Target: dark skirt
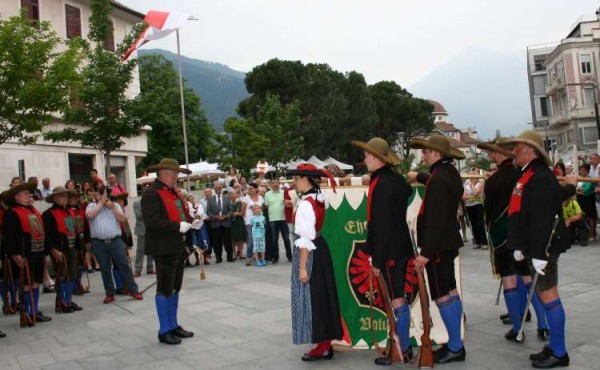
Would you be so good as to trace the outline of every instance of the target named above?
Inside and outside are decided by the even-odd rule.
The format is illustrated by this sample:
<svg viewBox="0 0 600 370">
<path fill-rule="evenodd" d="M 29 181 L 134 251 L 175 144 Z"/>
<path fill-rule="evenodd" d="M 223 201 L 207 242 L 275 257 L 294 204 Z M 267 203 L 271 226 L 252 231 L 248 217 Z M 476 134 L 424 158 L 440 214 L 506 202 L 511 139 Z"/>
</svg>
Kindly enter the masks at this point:
<svg viewBox="0 0 600 370">
<path fill-rule="evenodd" d="M 294 344 L 317 343 L 330 340 L 340 340 L 343 336 L 343 332 L 337 292 L 331 254 L 325 240 L 319 236 L 314 241 L 317 249 L 310 252 L 307 264 L 307 270 L 310 277 L 308 284 L 304 284 L 299 281 L 299 269 L 300 249 L 294 246 L 291 288 L 292 312 L 292 338 Z"/>
</svg>

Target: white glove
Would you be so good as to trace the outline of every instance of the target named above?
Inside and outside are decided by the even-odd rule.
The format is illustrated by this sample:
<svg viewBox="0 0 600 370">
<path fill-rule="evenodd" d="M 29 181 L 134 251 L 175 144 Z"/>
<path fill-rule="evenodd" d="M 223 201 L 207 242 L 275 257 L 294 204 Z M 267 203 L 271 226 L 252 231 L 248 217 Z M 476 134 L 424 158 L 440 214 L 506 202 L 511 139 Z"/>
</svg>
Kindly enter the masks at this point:
<svg viewBox="0 0 600 370">
<path fill-rule="evenodd" d="M 533 258 L 532 258 L 532 262 L 533 266 L 537 273 L 538 273 L 543 276 L 545 275 L 545 271 L 544 270 L 548 263 L 549 262 L 545 260 L 541 260 Z"/>
<path fill-rule="evenodd" d="M 521 250 L 515 250 L 513 254 L 515 261 L 520 261 L 524 260 L 524 256 Z"/>
<path fill-rule="evenodd" d="M 192 229 L 196 230 L 200 230 L 201 226 L 202 228 L 203 221 L 199 219 L 196 219 L 192 222 L 191 227 Z"/>
<path fill-rule="evenodd" d="M 185 222 L 180 222 L 180 226 L 179 231 L 180 233 L 184 234 L 188 231 L 189 231 L 192 226 L 192 224 Z"/>
</svg>

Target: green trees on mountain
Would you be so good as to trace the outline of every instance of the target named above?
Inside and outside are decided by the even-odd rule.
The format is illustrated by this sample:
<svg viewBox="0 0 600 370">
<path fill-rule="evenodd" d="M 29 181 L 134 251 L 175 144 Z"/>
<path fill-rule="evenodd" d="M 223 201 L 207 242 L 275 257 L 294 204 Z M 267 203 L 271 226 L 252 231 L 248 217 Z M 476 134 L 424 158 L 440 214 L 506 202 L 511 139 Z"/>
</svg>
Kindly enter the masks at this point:
<svg viewBox="0 0 600 370">
<path fill-rule="evenodd" d="M 140 95 L 137 110 L 141 120 L 152 128 L 148 133 L 148 153 L 138 167 L 145 168 L 154 163 L 158 163 L 160 159 L 166 156 L 177 159 L 180 163 L 185 163 L 181 117 L 180 94 L 178 75 L 171 62 L 161 55 L 155 54 L 150 54 L 139 57 L 140 87 Z M 189 87 L 184 86 L 184 97 L 188 144 L 188 154 L 190 162 L 196 162 L 202 159 L 206 159 L 215 149 L 212 139 L 215 135 L 214 131 L 207 119 L 199 98 Z"/>
<path fill-rule="evenodd" d="M 341 160 L 356 163 L 360 161 L 362 154 L 350 146 L 350 140 L 366 140 L 374 136 L 383 137 L 392 144 L 398 144 L 402 137 L 404 142 L 418 134 L 429 132 L 433 128 L 432 107 L 430 103 L 424 100 L 415 98 L 406 90 L 393 82 L 384 81 L 368 86 L 362 74 L 354 71 L 344 74 L 334 70 L 326 64 L 303 64 L 298 61 L 285 61 L 273 59 L 248 72 L 245 82 L 248 90 L 252 95 L 240 103 L 238 109 L 241 116 L 248 120 L 258 120 L 260 108 L 266 104 L 269 94 L 277 94 L 282 105 L 299 104 L 300 124 L 296 134 L 303 139 L 300 156 L 305 158 L 313 154 L 323 158 L 331 156 Z"/>
</svg>

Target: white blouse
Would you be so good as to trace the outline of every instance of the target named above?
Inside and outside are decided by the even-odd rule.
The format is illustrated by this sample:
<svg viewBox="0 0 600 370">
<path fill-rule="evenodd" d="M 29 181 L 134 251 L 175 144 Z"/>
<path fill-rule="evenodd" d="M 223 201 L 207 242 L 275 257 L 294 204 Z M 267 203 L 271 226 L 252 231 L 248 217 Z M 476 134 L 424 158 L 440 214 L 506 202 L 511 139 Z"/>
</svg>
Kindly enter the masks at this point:
<svg viewBox="0 0 600 370">
<path fill-rule="evenodd" d="M 294 243 L 296 247 L 308 249 L 310 251 L 315 250 L 316 247 L 313 241 L 316 237 L 316 215 L 310 202 L 305 198 L 310 197 L 316 198 L 316 194 L 303 195 L 299 203 L 295 214 L 294 225 L 294 231 L 299 237 Z M 323 193 L 319 193 L 317 200 L 325 203 L 325 208 L 329 207 L 327 199 Z"/>
</svg>

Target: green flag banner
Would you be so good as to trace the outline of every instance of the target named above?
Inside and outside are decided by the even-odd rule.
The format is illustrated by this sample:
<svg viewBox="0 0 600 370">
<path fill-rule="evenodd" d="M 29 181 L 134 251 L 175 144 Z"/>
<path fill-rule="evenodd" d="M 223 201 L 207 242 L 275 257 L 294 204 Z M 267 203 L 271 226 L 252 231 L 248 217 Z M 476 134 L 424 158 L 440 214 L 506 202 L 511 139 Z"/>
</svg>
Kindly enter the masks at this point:
<svg viewBox="0 0 600 370">
<path fill-rule="evenodd" d="M 383 347 L 387 342 L 388 325 L 382 301 L 377 289 L 377 282 L 373 280 L 374 294 L 370 295 L 370 260 L 364 249 L 367 233 L 366 211 L 368 187 L 364 186 L 338 187 L 336 194 L 330 189 L 324 189 L 329 202 L 324 224 L 321 233 L 326 240 L 331 250 L 344 328 L 344 343 L 355 348 L 371 349 L 375 340 Z M 411 302 L 411 345 L 419 344 L 422 333 L 422 319 L 416 274 L 413 274 L 413 265 L 411 260 L 407 269 L 405 289 Z M 431 338 L 434 343 L 445 343 L 449 340 L 444 325 L 436 305 L 430 301 L 430 309 L 432 320 Z M 407 221 L 410 230 L 416 231 L 416 220 L 424 192 L 424 186 L 415 186 L 407 211 Z M 460 261 L 457 257 L 455 264 L 458 290 L 461 294 Z M 373 311 L 369 308 L 372 301 Z M 462 332 L 464 337 L 464 319 Z"/>
</svg>

